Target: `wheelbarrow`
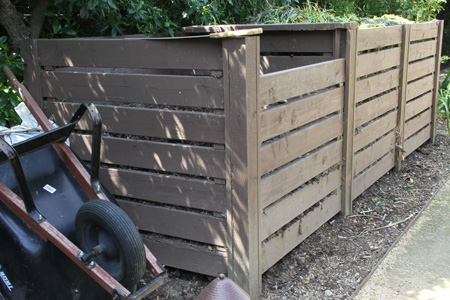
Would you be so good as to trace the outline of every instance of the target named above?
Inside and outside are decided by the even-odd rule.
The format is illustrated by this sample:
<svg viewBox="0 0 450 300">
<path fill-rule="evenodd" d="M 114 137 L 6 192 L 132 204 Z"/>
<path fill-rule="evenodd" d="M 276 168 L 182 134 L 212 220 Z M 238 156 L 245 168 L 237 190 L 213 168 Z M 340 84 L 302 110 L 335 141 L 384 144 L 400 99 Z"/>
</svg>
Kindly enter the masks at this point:
<svg viewBox="0 0 450 300">
<path fill-rule="evenodd" d="M 101 134 L 101 118 L 94 105 L 81 105 L 68 124 L 54 128 L 25 87 L 19 83 L 7 66 L 3 66 L 4 71 L 44 132 L 25 141 L 10 145 L 0 138 L 0 299 L 142 299 L 162 284 L 167 273 L 153 255 L 145 246 L 134 224 L 101 184 L 99 180 Z M 64 143 L 86 111 L 90 113 L 93 125 L 92 153 L 90 171 Z M 141 283 L 144 272 L 151 276 L 147 283 Z"/>
</svg>

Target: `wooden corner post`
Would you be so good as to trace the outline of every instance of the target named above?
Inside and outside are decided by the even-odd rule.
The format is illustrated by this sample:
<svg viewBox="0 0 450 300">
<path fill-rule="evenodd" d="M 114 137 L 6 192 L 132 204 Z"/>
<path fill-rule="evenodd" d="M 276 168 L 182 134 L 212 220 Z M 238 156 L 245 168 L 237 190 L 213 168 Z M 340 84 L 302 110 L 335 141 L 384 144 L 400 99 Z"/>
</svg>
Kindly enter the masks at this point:
<svg viewBox="0 0 450 300">
<path fill-rule="evenodd" d="M 432 113 L 431 128 L 431 142 L 435 144 L 436 138 L 436 125 L 437 117 L 438 103 L 439 87 L 440 65 L 440 61 L 442 44 L 444 25 L 444 20 L 439 20 L 438 35 L 436 39 L 437 44 L 436 51 L 435 73 L 433 95 Z"/>
<path fill-rule="evenodd" d="M 353 173 L 353 158 L 354 154 L 353 147 L 353 143 L 355 127 L 355 108 L 356 102 L 355 98 L 356 76 L 357 43 L 357 23 L 354 26 L 346 30 L 345 39 L 346 76 L 345 81 L 344 117 L 343 151 L 342 196 L 342 206 L 341 211 L 346 216 L 351 214 L 352 208 L 352 195 Z"/>
<path fill-rule="evenodd" d="M 402 39 L 401 50 L 400 73 L 400 87 L 398 103 L 398 108 L 397 127 L 395 147 L 395 170 L 400 171 L 403 163 L 404 143 L 405 114 L 406 106 L 407 90 L 408 82 L 407 78 L 409 62 L 410 37 L 411 33 L 411 24 L 406 24 L 402 26 Z"/>
<path fill-rule="evenodd" d="M 261 278 L 259 253 L 260 249 L 259 234 L 259 211 L 258 196 L 260 187 L 259 164 L 260 141 L 259 134 L 259 122 L 260 110 L 258 104 L 258 86 L 260 58 L 259 37 L 247 37 L 243 38 L 231 38 L 223 40 L 225 106 L 226 124 L 227 182 L 227 197 L 229 205 L 227 220 L 228 218 L 229 239 L 228 276 L 251 295 L 251 299 L 258 299 L 261 289 Z"/>
<path fill-rule="evenodd" d="M 41 76 L 40 72 L 41 68 L 39 62 L 38 40 L 34 39 L 21 40 L 21 51 L 22 57 L 25 62 L 24 79 L 28 90 L 35 100 L 42 110 L 43 108 L 42 85 L 41 80 Z"/>
</svg>

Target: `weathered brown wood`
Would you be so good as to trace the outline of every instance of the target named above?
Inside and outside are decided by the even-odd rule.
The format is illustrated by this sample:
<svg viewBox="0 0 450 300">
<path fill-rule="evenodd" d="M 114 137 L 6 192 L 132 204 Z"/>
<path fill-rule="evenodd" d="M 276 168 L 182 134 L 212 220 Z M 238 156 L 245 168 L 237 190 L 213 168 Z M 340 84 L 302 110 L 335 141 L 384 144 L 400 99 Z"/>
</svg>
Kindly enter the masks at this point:
<svg viewBox="0 0 450 300">
<path fill-rule="evenodd" d="M 395 88 L 399 86 L 400 74 L 399 69 L 395 69 L 387 72 L 363 79 L 356 82 L 356 102 L 358 103 L 364 100 Z"/>
<path fill-rule="evenodd" d="M 265 32 L 261 37 L 261 42 L 260 51 L 263 53 L 333 53 L 333 31 L 329 30 L 325 30 L 321 31 L 271 31 Z"/>
<path fill-rule="evenodd" d="M 407 89 L 407 93 L 406 97 L 407 101 L 409 101 L 427 92 L 432 90 L 434 87 L 434 78 L 433 74 L 408 84 Z"/>
<path fill-rule="evenodd" d="M 276 72 L 261 76 L 259 87 L 260 105 L 262 106 L 267 105 L 315 91 L 317 91 L 344 82 L 345 70 L 345 59 L 338 59 L 330 61 L 303 67 L 296 68 L 284 71 Z"/>
<path fill-rule="evenodd" d="M 392 68 L 401 64 L 401 48 L 399 47 L 389 48 L 389 49 L 372 52 L 364 54 L 357 56 L 356 65 L 356 76 L 357 78 L 388 69 Z"/>
<path fill-rule="evenodd" d="M 408 77 L 408 82 L 415 80 L 426 75 L 431 74 L 435 72 L 436 57 L 431 57 L 424 60 L 422 60 L 415 62 L 409 64 L 408 68 L 408 72 L 407 79 Z"/>
<path fill-rule="evenodd" d="M 428 41 L 411 44 L 410 48 L 409 57 L 409 62 L 411 62 L 429 57 L 435 55 L 437 50 L 437 45 L 436 41 L 432 40 Z"/>
<path fill-rule="evenodd" d="M 226 219 L 187 211 L 157 206 L 149 205 L 137 202 L 126 201 L 118 199 L 117 201 L 119 205 L 130 217 L 138 228 L 143 231 L 148 231 L 156 233 L 185 239 L 220 246 L 225 246 L 226 242 Z"/>
<path fill-rule="evenodd" d="M 96 105 L 102 119 L 104 131 L 110 133 L 171 139 L 223 144 L 225 140 L 224 131 L 225 124 L 224 116 L 211 113 L 206 113 L 187 111 L 136 108 Z M 58 125 L 69 121 L 80 104 L 61 102 L 53 102 L 47 101 L 45 104 L 46 114 L 54 118 Z M 92 122 L 87 117 L 79 122 L 79 128 L 83 130 L 91 130 L 91 126 Z"/>
<path fill-rule="evenodd" d="M 189 69 L 197 69 L 222 70 L 221 40 L 207 38 L 199 39 L 175 40 L 151 40 L 139 38 L 108 38 L 90 39 L 76 38 L 78 39 L 38 40 L 40 63 L 43 66 L 67 66 L 90 67 L 133 68 Z"/>
<path fill-rule="evenodd" d="M 405 119 L 408 120 L 414 116 L 419 114 L 425 110 L 433 105 L 433 96 L 432 92 L 430 92 L 414 100 L 407 103 L 406 108 L 406 112 Z"/>
<path fill-rule="evenodd" d="M 212 181 L 178 176 L 160 174 L 133 170 L 114 168 L 105 168 L 101 167 L 100 176 L 101 181 L 110 192 L 117 196 L 139 199 L 159 203 L 216 212 L 226 212 L 226 196 L 225 185 L 221 184 L 217 184 Z"/>
<path fill-rule="evenodd" d="M 266 140 L 290 131 L 337 111 L 341 110 L 343 107 L 344 93 L 344 87 L 340 87 L 318 94 L 299 99 L 285 105 L 277 106 L 261 113 L 261 136 L 262 142 Z"/>
<path fill-rule="evenodd" d="M 395 90 L 372 100 L 364 103 L 356 107 L 355 114 L 355 129 L 387 112 L 396 108 L 398 104 L 399 90 Z"/>
<path fill-rule="evenodd" d="M 375 49 L 384 47 L 394 45 L 400 44 L 402 40 L 402 26 L 390 26 L 386 27 L 372 28 L 358 29 L 358 36 L 357 51 L 363 51 L 371 49 Z"/>
<path fill-rule="evenodd" d="M 369 124 L 368 126 L 364 127 L 357 132 L 354 138 L 354 151 L 355 153 L 385 134 L 395 128 L 397 124 L 397 111 L 395 111 L 390 113 L 382 118 L 375 121 Z"/>
<path fill-rule="evenodd" d="M 405 141 L 404 148 L 405 152 L 404 155 L 405 157 L 412 153 L 415 150 L 420 146 L 430 139 L 431 135 L 431 133 L 430 126 L 426 126 L 415 135 L 411 136 L 410 138 Z"/>
<path fill-rule="evenodd" d="M 172 105 L 190 107 L 223 108 L 223 90 L 221 79 L 207 76 L 187 76 L 165 75 L 117 73 L 97 71 L 91 70 L 71 72 L 65 71 L 48 71 L 42 73 L 43 88 L 42 93 L 44 97 L 49 97 L 73 99 L 88 99 L 92 101 L 102 101 L 162 105 Z"/>
<path fill-rule="evenodd" d="M 391 151 L 395 148 L 395 132 L 390 132 L 379 140 L 375 142 L 372 146 L 356 154 L 354 158 L 354 165 L 353 176 L 357 175 L 368 167 L 382 157 L 387 153 Z"/>
<path fill-rule="evenodd" d="M 198 246 L 188 242 L 189 241 L 177 241 L 165 238 L 163 239 L 150 237 L 144 233 L 142 237 L 145 244 L 155 255 L 162 264 L 173 267 L 215 277 L 222 273 L 227 273 L 227 253 L 225 252 L 214 250 L 209 250 L 206 245 L 204 246 Z"/>
<path fill-rule="evenodd" d="M 431 141 L 433 144 L 436 140 L 436 128 L 437 114 L 438 106 L 439 86 L 440 80 L 439 82 L 440 70 L 440 61 L 442 44 L 444 31 L 444 22 L 442 19 L 439 24 L 438 31 L 438 36 L 436 40 L 436 52 L 435 59 L 436 57 L 435 66 L 434 80 L 433 99 L 432 111 L 431 132 Z"/>
<path fill-rule="evenodd" d="M 32 95 L 39 107 L 43 108 L 42 88 L 41 75 L 40 76 L 41 69 L 39 64 L 38 45 L 36 39 L 26 39 L 21 41 L 21 47 L 22 57 L 25 63 L 24 77 L 24 81 L 31 95 Z"/>
<path fill-rule="evenodd" d="M 342 140 L 340 140 L 317 151 L 316 151 L 302 159 L 286 166 L 262 178 L 261 183 L 261 192 L 260 199 L 262 207 L 265 207 L 291 192 L 316 176 L 340 162 L 342 155 Z"/>
<path fill-rule="evenodd" d="M 320 121 L 309 125 L 296 131 L 290 133 L 284 137 L 275 140 L 262 146 L 260 155 L 261 157 L 261 162 L 260 175 L 265 174 L 287 163 L 324 144 L 342 135 L 343 131 L 343 125 L 341 119 L 341 115 L 335 115 Z"/>
<path fill-rule="evenodd" d="M 366 171 L 355 178 L 354 179 L 353 184 L 352 195 L 352 199 L 354 199 L 367 189 L 381 177 L 394 167 L 395 163 L 394 162 L 395 156 L 393 152 L 382 158 L 379 162 Z"/>
<path fill-rule="evenodd" d="M 261 266 L 263 271 L 265 271 L 273 265 L 326 222 L 340 211 L 341 207 L 341 193 L 338 191 L 337 193 L 327 198 L 318 206 L 308 212 L 302 218 L 295 222 L 288 228 L 278 235 L 264 244 L 262 248 L 261 259 Z"/>
<path fill-rule="evenodd" d="M 328 61 L 333 59 L 333 57 L 327 56 L 261 56 L 261 70 L 262 74 L 266 74 L 285 70 L 309 65 L 323 62 Z"/>
<path fill-rule="evenodd" d="M 429 124 L 431 124 L 432 113 L 431 109 L 428 109 L 420 114 L 414 118 L 406 122 L 405 127 L 405 139 L 409 137 L 420 130 L 421 129 Z"/>
<path fill-rule="evenodd" d="M 101 147 L 102 151 L 101 156 L 101 160 L 103 163 L 155 170 L 219 178 L 225 178 L 225 151 L 221 150 L 215 150 L 212 148 L 179 144 L 175 144 L 118 138 L 107 137 L 103 137 Z M 73 134 L 71 138 L 71 143 L 73 150 L 84 160 L 90 160 L 91 135 Z"/>
<path fill-rule="evenodd" d="M 224 85 L 226 90 L 225 95 L 226 132 L 227 170 L 227 192 L 229 196 L 228 230 L 229 234 L 228 276 L 249 293 L 251 298 L 258 299 L 261 289 L 262 273 L 259 266 L 260 257 L 259 230 L 259 217 L 260 213 L 259 202 L 259 151 L 261 143 L 259 136 L 259 123 L 260 107 L 258 103 L 259 69 L 260 58 L 259 37 L 245 37 L 247 38 L 228 39 L 224 40 L 224 78 L 228 79 Z"/>
<path fill-rule="evenodd" d="M 438 36 L 438 26 L 436 22 L 437 21 L 432 21 L 428 22 L 411 24 L 411 41 L 414 41 L 427 39 L 434 38 Z"/>
<path fill-rule="evenodd" d="M 265 209 L 261 219 L 260 240 L 264 240 L 275 232 L 322 199 L 341 186 L 341 175 L 342 171 L 337 169 L 320 178 L 316 181 L 288 195 L 287 197 Z"/>
</svg>

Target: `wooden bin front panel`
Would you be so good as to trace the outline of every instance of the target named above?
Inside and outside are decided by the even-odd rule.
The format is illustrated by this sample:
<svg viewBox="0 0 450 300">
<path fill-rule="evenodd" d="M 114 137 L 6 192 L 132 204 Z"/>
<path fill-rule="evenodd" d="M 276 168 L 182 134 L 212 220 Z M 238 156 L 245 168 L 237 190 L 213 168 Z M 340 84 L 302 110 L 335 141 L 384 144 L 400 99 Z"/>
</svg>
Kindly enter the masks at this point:
<svg viewBox="0 0 450 300">
<path fill-rule="evenodd" d="M 214 276 L 227 270 L 226 264 L 227 256 L 225 249 L 227 240 L 225 170 L 225 132 L 224 97 L 222 71 L 223 65 L 221 41 L 206 39 L 175 41 L 156 41 L 141 39 L 70 39 L 66 40 L 38 40 L 40 63 L 44 70 L 40 73 L 45 112 L 59 123 L 68 121 L 80 103 L 95 103 L 103 119 L 103 135 L 101 159 L 101 179 L 110 192 L 115 195 L 120 205 L 132 218 L 143 234 L 144 240 L 148 247 L 163 264 Z M 72 148 L 85 161 L 89 162 L 91 149 L 90 120 L 81 120 L 77 131 L 71 138 Z"/>
<path fill-rule="evenodd" d="M 262 108 L 260 125 L 262 146 L 260 153 L 260 168 L 261 184 L 259 201 L 260 213 L 259 231 L 261 246 L 261 269 L 263 273 L 340 210 L 340 201 L 343 119 L 342 114 L 344 99 L 345 59 L 338 59 L 331 61 L 263 75 L 260 78 L 260 104 Z"/>
</svg>

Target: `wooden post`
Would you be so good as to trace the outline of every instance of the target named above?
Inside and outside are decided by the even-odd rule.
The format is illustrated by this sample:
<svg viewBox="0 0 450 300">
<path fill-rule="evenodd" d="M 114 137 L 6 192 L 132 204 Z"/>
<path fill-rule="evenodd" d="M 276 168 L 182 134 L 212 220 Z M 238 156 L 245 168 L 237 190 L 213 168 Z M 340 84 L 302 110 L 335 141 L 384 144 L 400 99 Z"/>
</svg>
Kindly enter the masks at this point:
<svg viewBox="0 0 450 300">
<path fill-rule="evenodd" d="M 259 53 L 259 37 L 225 39 L 223 43 L 225 100 L 226 120 L 225 138 L 227 158 L 227 196 L 229 207 L 227 216 L 229 232 L 229 269 L 228 276 L 251 295 L 251 299 L 258 299 L 261 289 L 260 253 L 259 228 L 259 208 L 258 197 L 260 186 L 260 179 L 258 167 L 260 147 L 259 128 L 260 110 L 258 105 Z"/>
<path fill-rule="evenodd" d="M 406 104 L 406 99 L 408 80 L 407 75 L 409 63 L 410 36 L 411 32 L 411 24 L 407 24 L 402 26 L 402 42 L 401 49 L 400 82 L 400 88 L 398 104 L 397 129 L 396 137 L 395 154 L 395 167 L 396 171 L 400 171 L 403 163 L 404 141 L 405 116 Z"/>
<path fill-rule="evenodd" d="M 346 34 L 346 49 L 345 53 L 346 61 L 345 97 L 344 104 L 344 132 L 343 137 L 344 141 L 343 146 L 343 172 L 342 201 L 342 206 L 341 210 L 346 216 L 351 214 L 352 208 L 352 193 L 353 171 L 353 158 L 354 154 L 353 147 L 353 143 L 355 127 L 355 108 L 356 104 L 355 97 L 356 75 L 357 43 L 357 25 L 355 22 L 354 27 L 347 29 Z"/>
<path fill-rule="evenodd" d="M 36 39 L 32 39 L 28 40 L 22 40 L 21 45 L 22 56 L 26 64 L 24 74 L 24 80 L 27 86 L 27 89 L 33 97 L 41 109 L 43 109 L 43 102 L 42 91 L 41 76 L 40 71 L 41 69 L 39 63 L 38 44 Z"/>
<path fill-rule="evenodd" d="M 440 64 L 440 62 L 443 34 L 444 24 L 444 20 L 440 20 L 439 22 L 438 35 L 436 39 L 437 44 L 436 51 L 436 55 L 434 84 L 433 97 L 432 112 L 431 133 L 431 137 L 430 139 L 433 144 L 436 140 L 436 132 L 437 110 L 438 103 L 439 87 Z"/>
</svg>

